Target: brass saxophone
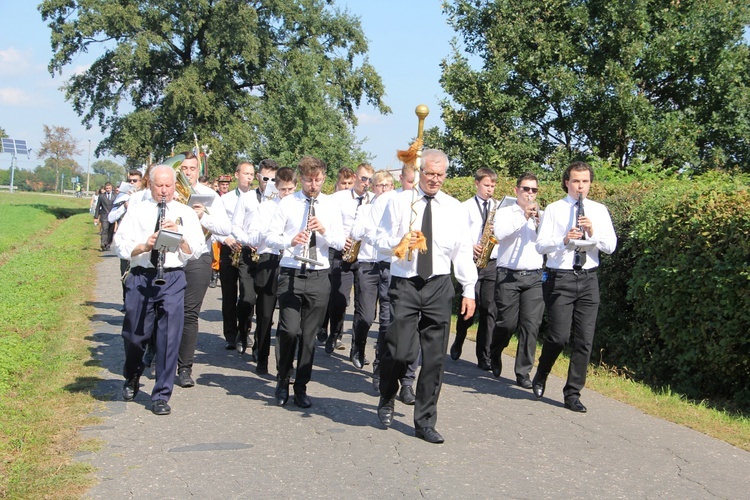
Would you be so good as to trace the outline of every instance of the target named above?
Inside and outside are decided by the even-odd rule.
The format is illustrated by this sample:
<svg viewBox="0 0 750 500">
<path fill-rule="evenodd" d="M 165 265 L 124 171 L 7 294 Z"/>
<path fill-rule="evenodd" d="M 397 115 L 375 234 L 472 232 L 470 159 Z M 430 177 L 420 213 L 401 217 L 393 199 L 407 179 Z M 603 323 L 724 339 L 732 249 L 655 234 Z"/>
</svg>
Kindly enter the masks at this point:
<svg viewBox="0 0 750 500">
<path fill-rule="evenodd" d="M 357 240 L 352 243 L 349 249 L 342 253 L 342 261 L 348 263 L 352 263 L 356 261 L 358 257 L 358 254 L 360 250 L 362 241 L 361 240 Z"/>
<path fill-rule="evenodd" d="M 242 255 L 242 248 L 238 249 L 232 251 L 230 256 L 231 258 L 231 265 L 236 268 L 239 268 Z M 260 259 L 259 255 L 255 249 L 251 248 L 250 250 L 251 254 L 251 262 L 258 263 Z"/>
<path fill-rule="evenodd" d="M 498 203 L 495 202 L 488 216 L 484 226 L 483 231 L 478 244 L 482 247 L 479 255 L 475 260 L 476 267 L 479 269 L 483 269 L 487 267 L 490 257 L 495 246 L 498 242 L 493 233 L 493 228 L 494 220 L 497 209 Z"/>
</svg>

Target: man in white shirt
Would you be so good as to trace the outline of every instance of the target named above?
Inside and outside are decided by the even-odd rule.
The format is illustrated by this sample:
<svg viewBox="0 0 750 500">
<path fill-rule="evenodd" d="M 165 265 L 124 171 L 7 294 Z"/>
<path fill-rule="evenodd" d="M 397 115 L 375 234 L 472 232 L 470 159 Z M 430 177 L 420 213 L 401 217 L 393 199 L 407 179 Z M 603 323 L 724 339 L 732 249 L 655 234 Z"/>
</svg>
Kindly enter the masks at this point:
<svg viewBox="0 0 750 500">
<path fill-rule="evenodd" d="M 285 405 L 289 397 L 289 387 L 295 354 L 299 354 L 294 386 L 294 403 L 300 408 L 308 408 L 313 404 L 306 392 L 307 384 L 311 380 L 316 335 L 322 324 L 330 292 L 328 248 L 343 249 L 346 241 L 337 205 L 327 196 L 320 193 L 325 178 L 326 164 L 319 159 L 305 155 L 298 164 L 298 169 L 302 190 L 281 200 L 271 222 L 266 241 L 268 247 L 284 251 L 278 283 L 279 323 L 277 329 L 278 361 L 277 385 L 274 397 L 278 405 Z"/>
<path fill-rule="evenodd" d="M 214 235 L 214 239 L 220 243 L 219 271 L 222 296 L 222 307 L 223 329 L 227 350 L 237 349 L 240 354 L 244 353 L 247 346 L 248 332 L 251 326 L 253 311 L 256 300 L 253 283 L 256 267 L 253 258 L 253 249 L 239 242 L 233 235 L 223 236 Z M 220 198 L 227 215 L 231 222 L 239 199 L 247 193 L 253 198 L 250 188 L 255 175 L 254 166 L 249 162 L 242 162 L 237 165 L 235 172 L 238 187 L 229 191 Z M 238 252 L 240 257 L 235 258 Z"/>
<path fill-rule="evenodd" d="M 515 362 L 515 374 L 518 385 L 526 389 L 532 389 L 530 373 L 534 363 L 538 332 L 543 318 L 544 304 L 542 293 L 542 277 L 543 257 L 535 249 L 540 214 L 536 200 L 538 185 L 536 176 L 532 173 L 525 173 L 518 178 L 515 189 L 516 203 L 498 210 L 495 217 L 494 234 L 497 240 L 497 254 L 495 299 L 497 307 L 497 319 L 491 346 L 491 366 L 494 377 L 499 377 L 502 370 L 502 353 L 514 332 L 518 329 L 518 344 Z"/>
<path fill-rule="evenodd" d="M 133 400 L 139 391 L 139 379 L 145 367 L 143 360 L 144 351 L 152 336 L 156 335 L 156 378 L 151 397 L 153 402 L 152 411 L 159 416 L 171 413 L 168 403 L 172 393 L 179 346 L 183 328 L 184 296 L 186 284 L 183 266 L 205 244 L 199 221 L 193 210 L 173 200 L 175 185 L 175 173 L 169 166 L 161 165 L 151 170 L 151 199 L 140 203 L 130 209 L 123 220 L 114 240 L 116 251 L 120 257 L 131 261 L 131 269 L 125 280 L 126 294 L 126 309 L 122 332 L 125 341 L 126 357 L 123 372 L 126 380 L 123 389 L 123 398 L 127 401 Z M 154 246 L 160 229 L 181 233 L 182 237 L 177 251 L 160 253 Z M 156 280 L 161 266 L 164 283 L 160 285 Z"/>
<path fill-rule="evenodd" d="M 492 333 L 495 327 L 496 317 L 497 312 L 494 299 L 495 289 L 497 249 L 493 249 L 486 267 L 477 269 L 478 279 L 475 289 L 479 322 L 476 338 L 475 347 L 478 367 L 483 370 L 490 370 L 490 345 Z M 493 200 L 497 176 L 496 172 L 489 168 L 479 168 L 475 174 L 475 196 L 463 202 L 467 215 L 467 219 L 473 251 L 474 261 L 478 258 L 482 249 L 480 242 L 489 218 L 498 204 L 497 200 Z M 459 316 L 456 323 L 456 334 L 454 342 L 449 350 L 452 360 L 458 360 L 461 355 L 463 345 L 469 328 L 475 322 L 473 317 L 465 320 Z M 493 221 L 489 221 L 490 227 Z"/>
<path fill-rule="evenodd" d="M 457 280 L 463 289 L 460 314 L 467 318 L 474 314 L 474 288 L 477 278 L 468 231 L 465 212 L 457 200 L 440 191 L 448 169 L 448 157 L 441 151 L 428 149 L 423 152 L 423 165 L 420 172 L 418 189 L 398 194 L 390 200 L 376 238 L 378 248 L 386 253 L 403 242 L 408 242 L 410 250 L 416 247 L 419 236 L 416 231 L 421 231 L 427 249 L 425 253 L 409 250 L 413 256 L 400 259 L 393 254 L 391 262 L 391 286 L 390 291 L 392 315 L 385 339 L 380 366 L 380 399 L 378 407 L 378 417 L 383 425 L 391 426 L 399 380 L 406 372 L 407 366 L 417 358 L 421 344 L 422 368 L 417 382 L 416 399 L 414 410 L 415 436 L 431 443 L 441 443 L 445 440 L 435 429 L 437 406 L 444 370 L 443 365 L 448 342 L 454 289 L 451 279 L 451 263 Z"/>
<path fill-rule="evenodd" d="M 211 267 L 212 253 L 209 239 L 194 255 L 195 258 L 190 260 L 185 266 L 185 276 L 187 283 L 184 302 L 185 308 L 185 315 L 183 332 L 178 359 L 178 384 L 184 388 L 192 387 L 196 384 L 192 378 L 192 370 L 198 334 L 198 320 L 203 301 L 210 282 L 212 271 Z M 202 227 L 211 233 L 218 236 L 229 235 L 231 231 L 231 223 L 216 192 L 197 181 L 200 174 L 200 166 L 198 158 L 191 152 L 184 152 L 185 158 L 179 168 L 197 194 L 209 196 L 212 200 L 208 208 L 204 204 L 194 203 L 192 207 L 199 219 Z"/>
<path fill-rule="evenodd" d="M 269 184 L 275 183 L 275 174 L 279 167 L 278 163 L 274 160 L 270 159 L 264 159 L 259 162 L 258 167 L 258 171 L 256 175 L 258 182 L 258 187 L 253 191 L 259 204 L 271 199 L 267 193 Z"/>
<path fill-rule="evenodd" d="M 543 285 L 544 298 L 548 316 L 548 334 L 545 340 L 532 387 L 535 396 L 541 399 L 545 390 L 547 376 L 564 346 L 570 340 L 571 353 L 567 381 L 563 389 L 564 406 L 574 412 L 586 413 L 587 409 L 580 401 L 580 393 L 585 384 L 587 368 L 589 363 L 600 299 L 598 280 L 596 272 L 599 262 L 599 252 L 610 254 L 616 249 L 617 239 L 608 210 L 605 206 L 587 198 L 594 176 L 593 168 L 585 162 L 574 162 L 565 171 L 562 178 L 562 187 L 568 196 L 549 205 L 543 215 L 536 242 L 536 250 L 541 254 L 546 254 L 546 280 Z M 571 323 L 574 327 L 571 339 Z"/>
<path fill-rule="evenodd" d="M 297 180 L 295 171 L 288 167 L 282 167 L 275 171 L 275 182 L 278 192 L 278 197 L 266 201 L 258 205 L 253 192 L 240 197 L 233 218 L 233 233 L 236 239 L 243 244 L 254 248 L 258 258 L 255 268 L 254 284 L 256 297 L 256 326 L 253 347 L 253 359 L 256 363 L 256 373 L 260 375 L 268 374 L 268 360 L 270 352 L 270 337 L 273 313 L 276 305 L 280 255 L 279 250 L 268 247 L 267 242 L 269 226 L 281 199 L 295 192 Z"/>
<path fill-rule="evenodd" d="M 338 206 L 341 213 L 343 228 L 347 238 L 345 248 L 341 251 L 333 249 L 329 256 L 331 269 L 330 273 L 331 285 L 331 293 L 328 306 L 329 325 L 330 331 L 325 346 L 325 352 L 329 354 L 341 345 L 345 313 L 349 303 L 351 292 L 359 266 L 358 262 L 345 262 L 342 255 L 343 251 L 348 251 L 354 242 L 350 235 L 357 214 L 361 206 L 369 204 L 372 196 L 369 190 L 374 170 L 371 165 L 362 163 L 356 168 L 353 186 L 349 189 L 337 191 L 330 197 Z M 350 354 L 350 359 L 354 359 L 353 353 L 357 351 L 353 342 Z M 364 364 L 364 354 L 362 350 L 362 363 Z"/>
</svg>

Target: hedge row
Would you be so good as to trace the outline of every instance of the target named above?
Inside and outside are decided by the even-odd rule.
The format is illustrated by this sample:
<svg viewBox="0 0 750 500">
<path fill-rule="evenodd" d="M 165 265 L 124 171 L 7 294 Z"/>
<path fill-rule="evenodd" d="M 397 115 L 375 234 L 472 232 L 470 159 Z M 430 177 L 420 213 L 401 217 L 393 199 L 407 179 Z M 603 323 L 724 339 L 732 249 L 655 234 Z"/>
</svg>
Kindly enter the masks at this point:
<svg viewBox="0 0 750 500">
<path fill-rule="evenodd" d="M 597 181 L 590 197 L 607 204 L 618 236 L 618 249 L 613 255 L 602 257 L 599 274 L 601 299 L 592 363 L 604 362 L 635 378 L 656 386 L 667 386 L 692 398 L 730 400 L 739 409 L 750 410 L 750 194 L 749 177 L 712 173 L 696 179 L 641 182 L 633 180 Z M 462 200 L 474 194 L 473 179 L 448 179 L 443 190 Z M 543 206 L 561 197 L 563 193 L 558 182 L 541 184 L 539 198 Z M 499 179 L 496 197 L 512 193 L 513 180 Z"/>
</svg>

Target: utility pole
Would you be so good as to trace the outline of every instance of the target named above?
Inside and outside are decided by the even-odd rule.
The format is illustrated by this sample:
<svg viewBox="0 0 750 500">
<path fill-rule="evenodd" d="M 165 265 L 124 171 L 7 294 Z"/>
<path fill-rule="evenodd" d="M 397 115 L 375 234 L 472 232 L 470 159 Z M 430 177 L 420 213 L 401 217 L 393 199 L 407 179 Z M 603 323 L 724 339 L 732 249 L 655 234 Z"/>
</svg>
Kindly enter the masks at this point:
<svg viewBox="0 0 750 500">
<path fill-rule="evenodd" d="M 87 173 L 86 192 L 87 196 L 89 194 L 90 172 L 90 167 L 91 145 L 91 139 L 88 139 L 88 158 Z"/>
</svg>

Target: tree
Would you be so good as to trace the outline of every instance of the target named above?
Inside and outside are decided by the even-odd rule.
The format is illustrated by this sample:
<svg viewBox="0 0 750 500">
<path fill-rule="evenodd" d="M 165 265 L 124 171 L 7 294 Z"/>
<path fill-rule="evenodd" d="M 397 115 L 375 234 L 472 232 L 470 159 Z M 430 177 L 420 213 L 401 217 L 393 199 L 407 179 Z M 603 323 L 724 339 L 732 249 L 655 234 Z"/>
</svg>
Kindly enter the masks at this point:
<svg viewBox="0 0 750 500">
<path fill-rule="evenodd" d="M 73 156 L 81 154 L 81 150 L 77 146 L 78 141 L 73 138 L 69 128 L 58 126 L 53 126 L 43 125 L 45 137 L 36 156 L 45 159 L 45 165 L 54 170 L 55 174 L 54 189 L 56 192 L 59 188 L 60 178 L 60 169 L 71 164 L 78 165 L 73 159 Z"/>
<path fill-rule="evenodd" d="M 52 74 L 60 73 L 79 53 L 99 46 L 104 52 L 87 70 L 69 79 L 65 94 L 88 127 L 96 122 L 107 137 L 100 143 L 96 154 L 106 151 L 146 161 L 151 151 L 159 158 L 194 145 L 194 134 L 213 151 L 211 163 L 227 170 L 246 154 L 266 151 L 278 154 L 297 152 L 301 146 L 316 147 L 321 158 L 340 157 L 340 144 L 347 144 L 352 158 L 360 154 L 351 129 L 356 123 L 354 109 L 364 98 L 384 113 L 391 111 L 382 101 L 384 89 L 380 78 L 367 60 L 367 43 L 358 19 L 329 6 L 331 0 L 231 0 L 102 1 L 97 2 L 46 0 L 39 7 L 43 19 L 50 24 L 53 55 L 49 68 Z M 279 130 L 295 131 L 295 149 L 283 149 L 270 141 L 280 141 Z M 318 136 L 322 131 L 336 136 L 322 142 Z M 304 88 L 293 100 L 285 91 Z"/>
<path fill-rule="evenodd" d="M 1 127 L 0 128 L 0 139 L 3 138 L 7 138 L 8 136 L 5 130 Z"/>
<path fill-rule="evenodd" d="M 443 5 L 452 26 L 461 34 L 467 52 L 482 59 L 482 69 L 474 69 L 455 43 L 452 59 L 443 62 L 442 85 L 451 98 L 442 103 L 448 141 L 460 151 L 462 164 L 489 164 L 511 173 L 591 154 L 610 159 L 623 169 L 638 161 L 661 162 L 663 168 L 702 171 L 708 168 L 737 166 L 750 172 L 750 48 L 743 40 L 744 27 L 750 23 L 750 3 L 738 0 L 634 0 L 626 3 L 603 0 L 511 0 L 479 1 L 457 0 Z"/>
<path fill-rule="evenodd" d="M 113 185 L 117 185 L 124 179 L 125 173 L 124 167 L 110 160 L 97 160 L 91 164 L 92 171 L 96 174 L 103 174 Z"/>
</svg>

